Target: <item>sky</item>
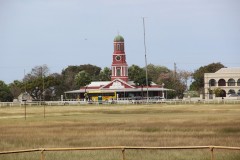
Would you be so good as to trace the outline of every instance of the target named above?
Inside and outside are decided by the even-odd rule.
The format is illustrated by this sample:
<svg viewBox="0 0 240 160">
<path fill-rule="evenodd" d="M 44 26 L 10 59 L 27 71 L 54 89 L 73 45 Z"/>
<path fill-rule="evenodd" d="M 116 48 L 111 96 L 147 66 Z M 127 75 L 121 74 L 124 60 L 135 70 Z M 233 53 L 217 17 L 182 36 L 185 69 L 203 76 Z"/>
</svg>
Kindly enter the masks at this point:
<svg viewBox="0 0 240 160">
<path fill-rule="evenodd" d="M 61 73 L 62 70 L 70 65 L 92 64 L 102 68 L 107 67 L 111 68 L 113 49 L 113 38 L 119 34 L 123 36 L 125 40 L 125 50 L 128 66 L 134 64 L 144 68 L 145 64 L 145 59 L 143 23 L 143 17 L 145 17 L 145 26 L 147 63 L 156 65 L 165 66 L 173 70 L 175 62 L 178 70 L 194 71 L 200 67 L 212 63 L 220 62 L 227 67 L 240 67 L 240 0 L 117 0 L 17 0 L 0 0 L 0 79 L 8 84 L 16 80 L 22 80 L 25 74 L 29 73 L 35 66 L 46 65 L 50 68 L 50 73 Z"/>
</svg>

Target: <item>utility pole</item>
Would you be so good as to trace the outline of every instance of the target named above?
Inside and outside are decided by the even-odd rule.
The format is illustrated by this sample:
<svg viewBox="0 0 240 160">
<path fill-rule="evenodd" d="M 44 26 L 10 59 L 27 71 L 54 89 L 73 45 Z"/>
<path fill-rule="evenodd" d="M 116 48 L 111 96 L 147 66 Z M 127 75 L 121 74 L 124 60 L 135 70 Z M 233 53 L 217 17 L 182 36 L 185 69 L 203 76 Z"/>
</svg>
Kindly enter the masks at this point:
<svg viewBox="0 0 240 160">
<path fill-rule="evenodd" d="M 143 23 L 144 37 L 144 42 L 145 56 L 145 62 L 146 74 L 146 78 L 147 92 L 147 104 L 148 102 L 148 97 L 149 99 L 148 92 L 148 84 L 149 86 L 148 81 L 148 75 L 147 62 L 147 58 L 146 51 L 147 53 L 146 46 L 145 33 L 145 20 L 143 16 Z"/>
<path fill-rule="evenodd" d="M 44 110 L 44 119 L 45 117 L 45 94 L 44 96 L 45 92 L 44 91 L 45 87 L 44 78 L 43 68 L 41 65 L 41 73 L 42 87 L 42 95 L 40 95 L 40 104 L 41 106 L 43 102 Z M 41 98 L 42 96 L 42 100 Z"/>
<path fill-rule="evenodd" d="M 174 63 L 174 77 L 176 81 L 177 68 L 175 61 Z"/>
<path fill-rule="evenodd" d="M 23 80 L 25 92 L 26 94 L 26 86 L 25 73 L 25 68 L 24 70 L 24 76 Z"/>
<path fill-rule="evenodd" d="M 42 74 L 42 83 L 43 83 L 42 87 L 43 91 L 42 90 L 43 98 L 44 112 L 44 119 L 45 117 L 45 94 L 44 89 L 45 89 L 44 76 L 43 71 Z"/>
<path fill-rule="evenodd" d="M 41 86 L 41 82 L 38 87 L 38 88 L 40 92 L 39 97 L 40 103 L 40 107 L 41 105 L 42 101 L 41 103 L 42 99 L 42 95 Z M 41 78 L 40 82 L 42 79 L 42 67 L 40 67 L 40 72 L 38 76 L 40 77 L 38 78 Z"/>
</svg>

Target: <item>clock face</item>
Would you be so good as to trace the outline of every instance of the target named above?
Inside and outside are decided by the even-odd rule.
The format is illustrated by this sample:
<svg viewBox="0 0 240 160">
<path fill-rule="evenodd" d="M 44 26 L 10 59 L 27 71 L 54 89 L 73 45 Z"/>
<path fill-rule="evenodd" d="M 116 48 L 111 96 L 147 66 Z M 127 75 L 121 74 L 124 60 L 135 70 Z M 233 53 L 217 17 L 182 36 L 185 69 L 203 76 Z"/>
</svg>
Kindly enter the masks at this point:
<svg viewBox="0 0 240 160">
<path fill-rule="evenodd" d="M 121 55 L 120 57 L 119 55 L 114 58 L 118 61 L 122 60 L 121 59 Z"/>
</svg>

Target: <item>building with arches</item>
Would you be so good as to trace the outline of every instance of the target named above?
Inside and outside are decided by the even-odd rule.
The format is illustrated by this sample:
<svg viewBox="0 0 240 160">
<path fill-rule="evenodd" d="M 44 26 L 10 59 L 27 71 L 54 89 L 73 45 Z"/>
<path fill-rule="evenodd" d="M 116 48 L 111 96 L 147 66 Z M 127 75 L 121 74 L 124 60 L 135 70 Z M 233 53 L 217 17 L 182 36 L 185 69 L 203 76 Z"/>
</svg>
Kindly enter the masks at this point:
<svg viewBox="0 0 240 160">
<path fill-rule="evenodd" d="M 240 68 L 221 68 L 221 69 L 214 73 L 205 73 L 204 76 L 204 83 L 205 99 L 210 99 L 214 98 L 213 91 L 217 89 L 220 90 L 220 94 L 215 96 L 222 97 L 229 97 L 233 96 L 235 97 L 240 96 Z"/>
<path fill-rule="evenodd" d="M 126 59 L 125 49 L 124 44 L 124 39 L 121 35 L 118 35 L 114 38 L 113 45 L 114 50 L 112 56 L 111 72 L 112 70 L 111 77 L 111 81 L 94 81 L 89 84 L 89 85 L 82 87 L 78 90 L 70 91 L 65 92 L 65 96 L 67 94 L 75 94 L 75 97 L 82 98 L 80 99 L 84 98 L 85 93 L 98 90 L 103 91 L 113 91 L 117 93 L 117 97 L 120 98 L 135 97 L 139 96 L 147 97 L 147 93 L 148 93 L 148 97 L 158 97 L 167 98 L 167 92 L 169 89 L 164 88 L 164 84 L 162 85 L 157 85 L 156 83 L 152 82 L 150 86 L 139 86 L 134 83 L 134 81 L 129 80 L 128 75 L 128 65 Z"/>
</svg>

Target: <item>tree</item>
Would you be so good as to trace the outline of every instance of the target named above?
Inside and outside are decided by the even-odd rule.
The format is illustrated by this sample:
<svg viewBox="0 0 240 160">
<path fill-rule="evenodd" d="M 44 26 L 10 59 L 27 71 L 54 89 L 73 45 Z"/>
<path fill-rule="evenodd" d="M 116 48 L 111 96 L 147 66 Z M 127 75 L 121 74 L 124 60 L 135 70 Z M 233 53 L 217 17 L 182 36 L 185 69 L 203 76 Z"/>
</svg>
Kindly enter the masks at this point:
<svg viewBox="0 0 240 160">
<path fill-rule="evenodd" d="M 165 74 L 170 72 L 170 71 L 167 67 L 161 66 L 150 64 L 147 66 L 148 72 L 148 76 L 149 76 L 151 77 L 153 81 L 157 83 L 158 80 L 160 75 L 164 73 L 165 73 Z"/>
<path fill-rule="evenodd" d="M 88 85 L 89 83 L 90 85 L 91 80 L 90 75 L 85 71 L 80 71 L 75 77 L 76 84 L 77 84 L 79 88 L 80 86 L 80 88 Z"/>
<path fill-rule="evenodd" d="M 25 82 L 26 84 L 26 89 L 27 91 L 33 99 L 34 100 L 53 100 L 60 99 L 60 95 L 62 95 L 65 90 L 62 88 L 61 81 L 61 75 L 60 75 L 56 73 L 55 74 L 51 74 L 45 77 L 40 77 L 29 80 Z"/>
<path fill-rule="evenodd" d="M 86 91 L 87 89 L 87 85 L 91 83 L 91 79 L 89 75 L 86 71 L 82 71 L 78 73 L 75 77 L 76 84 L 77 84 L 79 88 L 84 87 L 85 87 L 85 94 L 84 94 L 86 101 L 88 98 L 88 96 Z"/>
<path fill-rule="evenodd" d="M 61 86 L 62 82 L 62 77 L 61 75 L 57 73 L 54 73 L 44 78 L 44 89 L 43 93 L 44 97 L 44 100 L 56 100 L 60 99 L 61 95 L 63 95 L 64 91 L 65 91 L 62 85 Z"/>
<path fill-rule="evenodd" d="M 142 98 L 143 96 L 143 87 L 149 85 L 147 86 L 151 86 L 152 80 L 149 76 L 147 80 L 146 77 L 146 75 L 144 71 L 141 72 L 135 76 L 134 81 L 135 85 L 137 86 L 141 86 Z"/>
<path fill-rule="evenodd" d="M 208 65 L 204 66 L 201 67 L 194 72 L 192 76 L 194 80 L 194 81 L 190 86 L 190 90 L 195 90 L 201 92 L 203 92 L 204 84 L 204 73 L 213 73 L 219 70 L 220 69 L 225 67 L 224 65 L 219 62 L 217 63 L 212 63 Z"/>
<path fill-rule="evenodd" d="M 2 81 L 0 81 L 0 101 L 5 102 L 11 102 L 13 99 L 13 97 L 8 86 Z"/>
<path fill-rule="evenodd" d="M 77 74 L 81 71 L 79 67 L 80 66 L 68 66 L 67 68 L 62 71 L 63 81 L 62 85 L 64 86 L 65 90 L 72 90 L 77 89 L 77 87 L 75 79 L 76 74 Z"/>
<path fill-rule="evenodd" d="M 183 70 L 179 70 L 181 71 L 178 71 L 179 80 L 186 84 L 186 88 L 187 87 L 187 83 L 188 79 L 192 76 L 192 72 Z"/>
<path fill-rule="evenodd" d="M 26 90 L 33 99 L 34 100 L 40 100 L 44 97 L 42 96 L 43 90 L 43 85 L 42 78 L 40 77 L 35 77 L 37 78 L 33 78 L 25 82 L 26 84 Z"/>
<path fill-rule="evenodd" d="M 10 91 L 14 98 L 18 98 L 18 97 L 24 90 L 24 84 L 21 82 L 17 80 L 13 81 L 15 82 L 9 84 L 9 87 Z"/>
<path fill-rule="evenodd" d="M 31 72 L 26 75 L 23 80 L 23 83 L 18 84 L 18 82 L 16 82 L 10 86 L 12 86 L 12 89 L 14 89 L 14 87 L 18 86 L 20 87 L 22 92 L 26 90 L 33 99 L 34 100 L 56 100 L 60 99 L 60 96 L 66 91 L 63 84 L 63 76 L 57 73 L 49 74 L 49 70 L 47 66 L 45 65 L 41 66 L 37 66 L 32 69 Z"/>
<path fill-rule="evenodd" d="M 63 81 L 63 85 L 65 86 L 65 90 L 73 90 L 78 88 L 79 86 L 76 84 L 75 77 L 80 71 L 84 71 L 90 75 L 91 75 L 91 80 L 95 80 L 93 81 L 99 80 L 99 76 L 101 69 L 100 67 L 89 64 L 83 64 L 85 65 L 73 66 L 69 66 L 65 69 L 62 71 Z"/>
<path fill-rule="evenodd" d="M 24 81 L 26 81 L 40 77 L 47 76 L 49 73 L 49 69 L 47 65 L 44 65 L 40 66 L 36 66 L 33 68 L 32 68 L 31 72 L 27 74 L 24 78 Z"/>
<path fill-rule="evenodd" d="M 61 94 L 62 96 L 66 90 L 66 86 L 64 84 L 63 76 L 61 74 L 57 73 L 53 73 L 48 76 L 51 77 L 48 83 L 52 84 L 51 85 L 51 87 L 50 87 L 52 91 L 52 97 L 51 97 L 54 101 L 55 99 L 57 100 L 61 98 Z"/>
<path fill-rule="evenodd" d="M 94 81 L 99 80 L 99 76 L 101 69 L 100 67 L 94 65 L 88 64 L 83 64 L 85 65 L 81 65 L 79 66 L 80 70 L 80 71 L 84 71 L 90 75 L 91 75 L 91 79 Z"/>
<path fill-rule="evenodd" d="M 45 77 L 47 77 L 49 73 L 49 69 L 47 65 L 44 65 L 40 66 L 36 66 L 33 68 L 32 68 L 31 72 L 26 75 L 23 80 L 24 85 L 22 87 L 22 92 L 24 87 L 31 97 L 35 100 L 42 100 L 44 98 L 43 95 L 44 90 L 45 86 L 44 87 Z"/>
<path fill-rule="evenodd" d="M 136 77 L 142 73 L 143 71 L 144 73 L 144 69 L 143 69 L 136 65 L 133 65 L 129 67 L 128 70 L 128 77 L 129 79 L 135 81 L 133 80 L 137 78 Z"/>
<path fill-rule="evenodd" d="M 111 70 L 107 67 L 106 67 L 102 70 L 101 71 L 99 75 L 99 80 L 102 81 L 110 81 L 111 79 Z"/>
<path fill-rule="evenodd" d="M 180 98 L 184 97 L 183 96 L 183 94 L 187 87 L 186 84 L 187 79 L 188 79 L 191 74 L 191 72 L 185 71 L 179 71 L 177 74 L 166 67 L 162 66 L 158 66 L 151 64 L 150 63 L 147 67 L 148 71 L 148 77 L 151 77 L 151 80 L 160 85 L 164 84 L 164 87 L 170 89 L 172 89 L 172 91 L 168 91 L 168 93 L 167 97 L 170 98 L 175 98 L 176 96 Z M 133 65 L 130 67 L 129 68 L 129 77 L 131 80 L 138 81 L 137 84 L 141 84 L 144 79 L 146 79 L 145 76 L 145 68 L 140 68 L 139 66 Z"/>
<path fill-rule="evenodd" d="M 178 73 L 177 72 L 177 76 L 173 71 L 168 72 L 170 73 L 163 73 L 159 76 L 158 83 L 160 84 L 164 84 L 164 87 L 169 89 L 173 89 L 170 91 L 168 91 L 167 96 L 167 98 L 176 98 L 174 97 L 182 98 L 183 96 L 183 94 L 186 89 L 186 83 L 182 81 Z"/>
</svg>

